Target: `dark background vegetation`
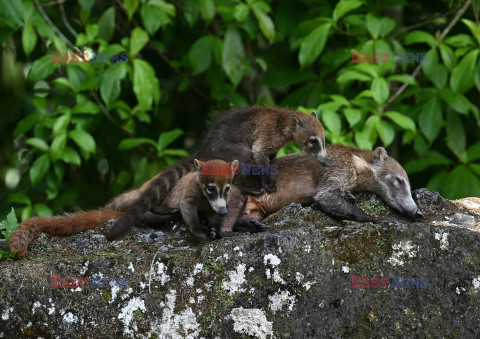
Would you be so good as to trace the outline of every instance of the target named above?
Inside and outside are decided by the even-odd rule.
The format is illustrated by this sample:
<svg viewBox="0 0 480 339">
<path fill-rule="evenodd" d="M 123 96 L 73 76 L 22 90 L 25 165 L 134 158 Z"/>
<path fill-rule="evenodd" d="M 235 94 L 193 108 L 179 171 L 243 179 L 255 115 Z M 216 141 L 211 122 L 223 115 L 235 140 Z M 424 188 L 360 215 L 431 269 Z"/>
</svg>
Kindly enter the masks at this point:
<svg viewBox="0 0 480 339">
<path fill-rule="evenodd" d="M 477 1 L 404 1 L 238 0 L 182 0 L 64 1 L 0 0 L 0 110 L 0 212 L 3 217 L 13 205 L 22 220 L 36 214 L 47 216 L 62 211 L 99 206 L 118 193 L 139 185 L 165 167 L 194 150 L 211 117 L 221 111 L 236 107 L 254 105 L 278 105 L 306 111 L 317 111 L 326 129 L 328 142 L 349 144 L 368 149 L 381 145 L 406 168 L 414 188 L 428 186 L 448 198 L 480 195 L 479 91 L 480 87 L 480 31 Z M 86 48 L 109 53 L 127 52 L 128 63 L 52 63 L 51 51 L 78 52 Z M 356 63 L 352 63 L 352 49 L 371 54 L 394 51 L 427 53 L 427 62 L 422 63 Z M 295 151 L 296 147 L 289 144 L 280 154 Z"/>
</svg>

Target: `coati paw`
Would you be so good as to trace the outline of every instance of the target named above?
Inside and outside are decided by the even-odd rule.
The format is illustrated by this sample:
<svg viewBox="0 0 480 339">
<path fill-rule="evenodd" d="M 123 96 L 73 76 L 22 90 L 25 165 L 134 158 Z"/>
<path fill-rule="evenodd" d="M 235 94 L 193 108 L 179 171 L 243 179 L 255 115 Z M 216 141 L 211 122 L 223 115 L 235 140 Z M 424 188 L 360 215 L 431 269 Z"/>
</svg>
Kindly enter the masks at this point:
<svg viewBox="0 0 480 339">
<path fill-rule="evenodd" d="M 276 181 L 272 179 L 269 177 L 264 177 L 262 180 L 263 188 L 264 188 L 266 192 L 271 193 L 275 192 L 277 188 Z"/>
<path fill-rule="evenodd" d="M 244 190 L 244 193 L 249 195 L 256 196 L 261 195 L 263 192 L 261 188 L 257 186 L 246 186 L 248 187 L 244 187 L 243 192 Z"/>
<path fill-rule="evenodd" d="M 179 208 L 167 208 L 160 206 L 152 206 L 151 210 L 150 208 L 150 212 L 151 212 L 158 215 L 172 215 L 176 214 L 181 211 L 180 210 Z"/>
<path fill-rule="evenodd" d="M 353 203 L 355 203 L 357 199 L 350 191 L 343 191 L 343 197 L 349 201 Z"/>
<path fill-rule="evenodd" d="M 262 232 L 266 230 L 266 226 L 263 224 L 255 220 L 251 219 L 239 219 L 235 224 L 233 228 L 234 233 L 235 232 L 244 232 L 253 233 Z"/>
<path fill-rule="evenodd" d="M 191 232 L 195 237 L 203 239 L 209 239 L 206 233 L 202 231 L 198 230 L 196 230 Z"/>
</svg>

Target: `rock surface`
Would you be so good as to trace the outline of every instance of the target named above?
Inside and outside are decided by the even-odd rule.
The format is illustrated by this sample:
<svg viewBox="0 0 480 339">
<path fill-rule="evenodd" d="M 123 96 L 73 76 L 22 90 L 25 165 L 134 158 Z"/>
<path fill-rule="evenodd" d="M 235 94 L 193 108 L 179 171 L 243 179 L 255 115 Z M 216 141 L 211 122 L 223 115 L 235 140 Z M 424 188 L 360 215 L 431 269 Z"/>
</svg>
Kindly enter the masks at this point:
<svg viewBox="0 0 480 339">
<path fill-rule="evenodd" d="M 159 230 L 137 228 L 127 237 L 120 241 L 108 243 L 103 235 L 108 226 L 70 237 L 54 238 L 43 235 L 32 243 L 27 259 L 0 262 L 0 337 L 62 337 L 69 335 L 85 337 L 192 338 L 238 338 L 391 337 L 453 337 L 474 338 L 480 336 L 480 202 L 474 198 L 451 203 L 432 191 L 421 189 L 413 194 L 425 217 L 412 223 L 398 215 L 370 194 L 360 194 L 356 201 L 365 211 L 389 220 L 381 225 L 334 221 L 315 208 L 291 204 L 267 219 L 268 230 L 262 233 L 212 241 L 199 241 L 188 236 L 181 224 Z M 475 222 L 466 226 L 455 224 L 452 216 L 458 213 L 473 217 Z M 73 278 L 90 278 L 86 288 L 79 287 Z M 58 288 L 52 288 L 52 275 L 69 279 L 54 282 Z"/>
</svg>

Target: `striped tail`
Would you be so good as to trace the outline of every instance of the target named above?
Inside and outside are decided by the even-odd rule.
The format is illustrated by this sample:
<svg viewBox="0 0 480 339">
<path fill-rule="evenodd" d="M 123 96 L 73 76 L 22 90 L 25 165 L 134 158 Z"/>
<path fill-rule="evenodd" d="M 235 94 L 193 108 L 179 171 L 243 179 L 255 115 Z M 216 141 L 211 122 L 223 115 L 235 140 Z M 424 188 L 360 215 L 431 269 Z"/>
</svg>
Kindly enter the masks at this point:
<svg viewBox="0 0 480 339">
<path fill-rule="evenodd" d="M 140 189 L 142 192 L 138 199 L 133 203 L 125 213 L 113 226 L 110 230 L 108 238 L 109 240 L 113 240 L 128 232 L 133 226 L 141 221 L 141 215 L 149 211 L 153 205 L 161 204 L 179 180 L 185 175 L 196 170 L 195 168 L 194 161 L 195 156 L 194 155 L 188 157 L 181 162 L 171 167 L 160 173 L 143 185 Z M 201 156 L 197 155 L 199 160 L 204 160 Z"/>
<path fill-rule="evenodd" d="M 124 212 L 107 209 L 100 209 L 98 210 L 84 211 L 58 216 L 46 218 L 42 217 L 35 217 L 27 220 L 20 224 L 19 228 L 12 233 L 10 240 L 10 251 L 17 251 L 18 256 L 22 256 L 26 254 L 28 246 L 32 240 L 36 238 L 42 231 L 51 235 L 63 235 L 63 236 L 76 234 L 91 229 L 102 226 L 110 219 L 117 219 L 121 217 Z"/>
</svg>

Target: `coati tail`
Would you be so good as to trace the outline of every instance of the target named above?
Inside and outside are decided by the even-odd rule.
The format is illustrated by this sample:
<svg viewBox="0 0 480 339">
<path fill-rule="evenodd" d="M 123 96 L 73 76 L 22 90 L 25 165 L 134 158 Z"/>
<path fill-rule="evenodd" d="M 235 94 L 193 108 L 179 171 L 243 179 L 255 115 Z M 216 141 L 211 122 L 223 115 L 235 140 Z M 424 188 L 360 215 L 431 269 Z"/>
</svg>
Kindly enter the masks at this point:
<svg viewBox="0 0 480 339">
<path fill-rule="evenodd" d="M 114 240 L 118 238 L 129 231 L 133 226 L 141 221 L 141 215 L 151 210 L 152 206 L 156 204 L 161 204 L 179 180 L 185 175 L 196 170 L 193 159 L 194 159 L 194 155 L 186 158 L 181 162 L 171 167 L 160 173 L 141 187 L 142 192 L 140 196 L 117 222 L 113 226 L 109 231 L 108 240 Z"/>
<path fill-rule="evenodd" d="M 35 217 L 27 220 L 20 224 L 19 228 L 12 233 L 10 240 L 10 251 L 17 251 L 18 256 L 22 256 L 26 254 L 28 246 L 32 240 L 36 238 L 42 231 L 51 235 L 71 235 L 104 225 L 108 220 L 120 218 L 124 212 L 116 211 L 109 209 L 98 209 L 100 210 L 84 211 L 58 216 L 46 218 L 42 217 Z"/>
</svg>

